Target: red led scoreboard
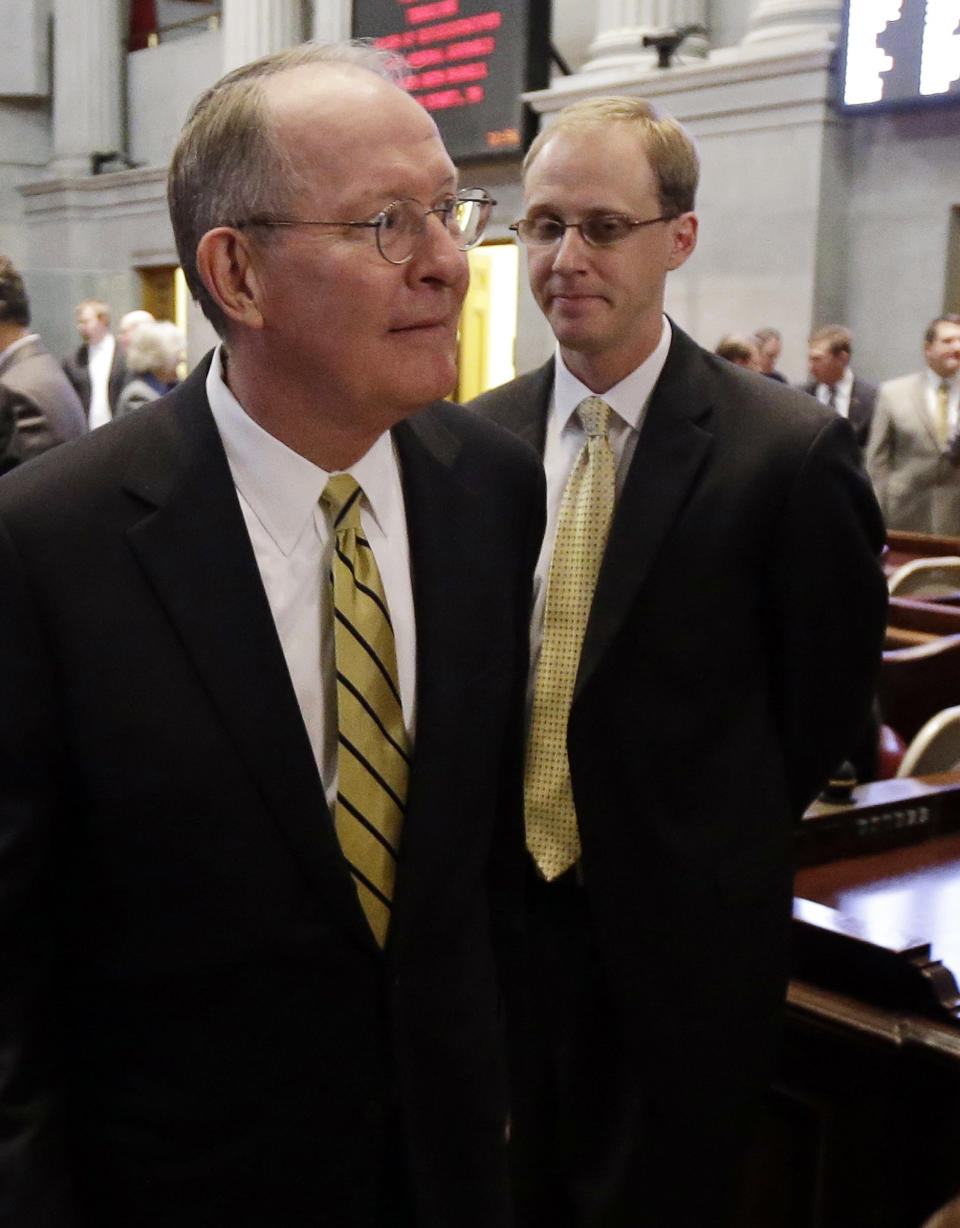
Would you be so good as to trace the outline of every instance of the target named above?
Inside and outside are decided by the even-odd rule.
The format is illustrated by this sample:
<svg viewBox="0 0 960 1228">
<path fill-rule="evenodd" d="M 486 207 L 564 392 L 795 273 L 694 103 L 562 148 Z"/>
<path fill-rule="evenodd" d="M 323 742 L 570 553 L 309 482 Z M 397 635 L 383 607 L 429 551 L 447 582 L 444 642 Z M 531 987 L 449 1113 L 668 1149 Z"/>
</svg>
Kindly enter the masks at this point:
<svg viewBox="0 0 960 1228">
<path fill-rule="evenodd" d="M 353 34 L 403 55 L 408 68 L 405 87 L 435 118 L 449 152 L 455 160 L 523 152 L 532 136 L 532 118 L 519 97 L 524 90 L 547 87 L 549 76 L 549 28 L 550 0 L 395 0 L 353 0 Z"/>
</svg>

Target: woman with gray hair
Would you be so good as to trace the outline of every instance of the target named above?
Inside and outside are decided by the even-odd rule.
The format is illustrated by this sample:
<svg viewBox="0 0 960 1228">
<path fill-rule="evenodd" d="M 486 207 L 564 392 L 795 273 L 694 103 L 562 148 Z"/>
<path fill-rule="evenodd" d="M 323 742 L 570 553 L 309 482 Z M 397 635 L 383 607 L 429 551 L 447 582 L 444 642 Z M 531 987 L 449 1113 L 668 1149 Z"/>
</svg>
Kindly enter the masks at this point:
<svg viewBox="0 0 960 1228">
<path fill-rule="evenodd" d="M 185 337 L 181 329 L 169 321 L 149 321 L 140 324 L 132 334 L 127 355 L 127 365 L 133 376 L 124 387 L 113 416 L 117 418 L 162 396 L 178 383 L 177 366 L 184 359 Z"/>
</svg>

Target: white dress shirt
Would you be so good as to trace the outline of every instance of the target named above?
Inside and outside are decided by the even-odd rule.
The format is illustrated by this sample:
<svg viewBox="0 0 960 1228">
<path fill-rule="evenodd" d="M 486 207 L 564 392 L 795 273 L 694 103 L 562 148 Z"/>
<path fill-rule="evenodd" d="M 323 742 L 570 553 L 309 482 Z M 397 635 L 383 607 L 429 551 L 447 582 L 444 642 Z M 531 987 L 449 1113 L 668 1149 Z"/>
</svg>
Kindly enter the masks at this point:
<svg viewBox="0 0 960 1228">
<path fill-rule="evenodd" d="M 337 723 L 332 594 L 329 580 L 334 538 L 320 499 L 330 475 L 268 433 L 246 414 L 223 380 L 218 346 L 207 377 L 206 392 L 226 452 L 243 515 L 315 759 L 331 809 L 336 798 Z M 415 717 L 415 627 L 405 510 L 399 467 L 389 432 L 385 432 L 362 458 L 347 470 L 362 487 L 361 523 L 377 562 L 395 633 L 399 685 L 406 729 L 413 745 Z"/>
<path fill-rule="evenodd" d="M 544 457 L 547 485 L 547 524 L 535 575 L 533 612 L 531 626 L 531 653 L 530 696 L 537 666 L 542 635 L 547 579 L 555 541 L 563 491 L 586 437 L 575 408 L 585 397 L 595 395 L 567 369 L 557 347 L 553 395 L 547 418 Z M 637 443 L 638 437 L 650 398 L 667 358 L 672 335 L 669 321 L 664 317 L 660 340 L 650 356 L 621 381 L 601 395 L 611 409 L 609 438 L 616 466 L 616 496 L 620 495 Z"/>
<path fill-rule="evenodd" d="M 854 379 L 854 373 L 848 364 L 842 377 L 834 386 L 834 402 L 832 407 L 842 417 L 849 418 L 850 404 Z M 821 383 L 816 386 L 815 394 L 818 400 L 826 406 L 830 406 L 831 385 Z"/>
<path fill-rule="evenodd" d="M 88 370 L 91 391 L 88 418 L 89 428 L 93 429 L 110 421 L 112 414 L 109 398 L 109 379 L 115 353 L 116 341 L 112 334 L 108 333 L 98 342 L 88 346 Z"/>
</svg>

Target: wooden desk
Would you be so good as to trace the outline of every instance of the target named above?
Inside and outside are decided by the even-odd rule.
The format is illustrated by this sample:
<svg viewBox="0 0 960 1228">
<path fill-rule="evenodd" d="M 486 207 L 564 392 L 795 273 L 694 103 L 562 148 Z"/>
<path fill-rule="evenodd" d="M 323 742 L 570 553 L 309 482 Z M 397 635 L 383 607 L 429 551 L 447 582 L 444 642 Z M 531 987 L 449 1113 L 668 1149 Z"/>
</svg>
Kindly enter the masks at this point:
<svg viewBox="0 0 960 1228">
<path fill-rule="evenodd" d="M 915 558 L 960 555 L 960 537 L 923 534 L 903 531 L 889 530 L 887 534 L 887 547 L 883 562 L 885 571 L 889 574 L 905 563 Z"/>
<path fill-rule="evenodd" d="M 762 1129 L 754 1152 L 742 1228 L 918 1228 L 933 1211 L 960 1191 L 960 1000 L 952 970 L 960 971 L 960 772 L 920 780 L 886 781 L 860 787 L 849 806 L 817 803 L 808 810 L 796 839 L 806 862 L 797 874 L 794 913 L 794 975 L 790 985 L 782 1051 L 777 1075 L 768 1092 Z"/>
</svg>

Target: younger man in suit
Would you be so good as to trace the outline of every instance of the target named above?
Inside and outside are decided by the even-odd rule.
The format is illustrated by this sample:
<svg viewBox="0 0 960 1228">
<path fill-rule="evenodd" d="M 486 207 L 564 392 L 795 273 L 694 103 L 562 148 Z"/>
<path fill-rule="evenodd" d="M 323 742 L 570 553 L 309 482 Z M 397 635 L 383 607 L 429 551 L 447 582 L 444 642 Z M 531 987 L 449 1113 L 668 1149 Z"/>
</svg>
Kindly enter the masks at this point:
<svg viewBox="0 0 960 1228">
<path fill-rule="evenodd" d="M 954 536 L 960 534 L 960 315 L 946 314 L 930 322 L 924 337 L 925 370 L 882 383 L 864 459 L 889 528 Z"/>
<path fill-rule="evenodd" d="M 106 303 L 93 299 L 85 299 L 76 306 L 76 324 L 83 341 L 75 352 L 64 359 L 63 369 L 79 395 L 91 429 L 101 426 L 112 419 L 113 410 L 127 377 L 124 353 L 110 329 L 110 309 Z"/>
<path fill-rule="evenodd" d="M 808 351 L 809 381 L 803 386 L 805 391 L 849 420 L 861 447 L 865 446 L 874 410 L 877 394 L 877 386 L 855 376 L 850 364 L 852 352 L 852 332 L 840 325 L 828 325 L 813 332 L 809 338 Z"/>
<path fill-rule="evenodd" d="M 856 735 L 868 708 L 883 634 L 886 589 L 876 559 L 884 533 L 849 424 L 800 393 L 703 351 L 663 314 L 666 276 L 692 256 L 696 242 L 697 154 L 682 128 L 637 98 L 598 98 L 568 107 L 535 139 L 525 162 L 525 215 L 514 227 L 527 249 L 531 287 L 557 338 L 557 356 L 542 368 L 478 399 L 476 408 L 540 448 L 548 481 L 548 528 L 538 566 L 526 807 L 532 983 L 525 1086 L 513 1113 L 517 1185 L 525 1228 L 715 1228 L 733 1223 L 750 1110 L 767 1071 L 786 980 L 793 825 Z"/>
<path fill-rule="evenodd" d="M 507 1228 L 506 1091 L 502 1003 L 515 953 L 522 850 L 520 752 L 531 576 L 543 528 L 543 478 L 535 455 L 507 434 L 438 399 L 454 384 L 457 319 L 467 282 L 466 249 L 479 240 L 492 202 L 480 191 L 457 192 L 456 172 L 430 116 L 394 83 L 382 59 L 368 48 L 305 45 L 233 71 L 195 104 L 171 164 L 170 207 L 185 277 L 224 341 L 175 392 L 0 481 L 0 1111 L 0 1220 L 6 1228 L 414 1228 Z"/>
</svg>

